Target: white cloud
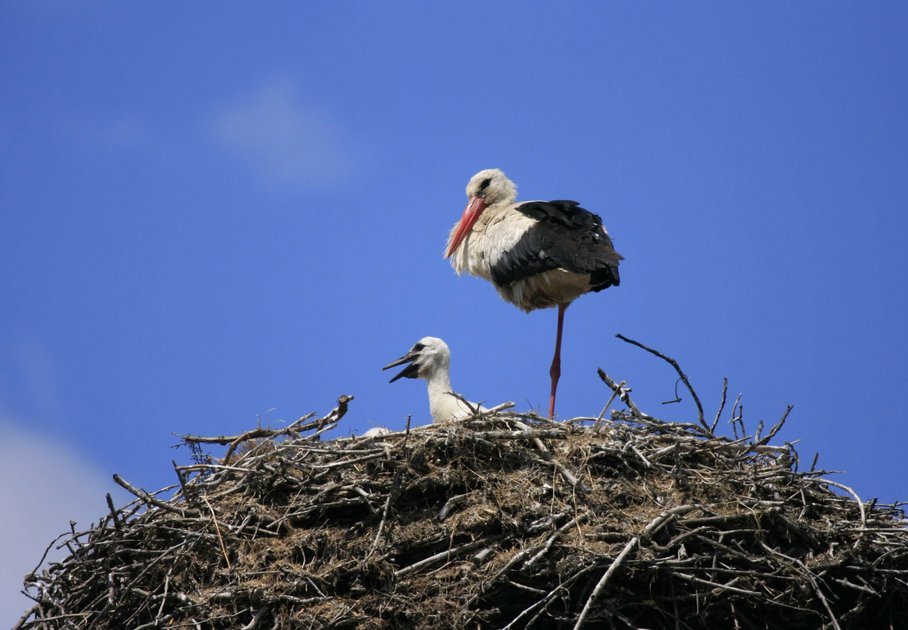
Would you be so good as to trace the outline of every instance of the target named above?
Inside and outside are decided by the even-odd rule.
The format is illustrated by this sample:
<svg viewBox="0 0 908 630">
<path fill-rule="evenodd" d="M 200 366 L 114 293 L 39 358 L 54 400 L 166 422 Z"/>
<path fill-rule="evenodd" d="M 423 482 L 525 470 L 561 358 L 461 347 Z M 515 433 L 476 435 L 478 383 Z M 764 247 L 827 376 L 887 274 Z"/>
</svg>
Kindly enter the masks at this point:
<svg viewBox="0 0 908 630">
<path fill-rule="evenodd" d="M 23 415 L 42 417 L 47 417 L 61 414 L 58 400 L 54 362 L 47 347 L 36 339 L 21 338 L 13 340 L 7 355 L 12 367 L 10 383 L 0 382 L 0 405 L 13 398 L 6 390 L 6 386 L 19 393 L 16 398 L 24 401 L 26 411 L 22 411 Z M 3 409 L 9 409 L 8 405 L 3 407 Z"/>
<path fill-rule="evenodd" d="M 348 175 L 350 164 L 342 149 L 336 128 L 327 116 L 306 104 L 297 87 L 290 80 L 278 79 L 265 84 L 249 97 L 227 104 L 215 113 L 211 125 L 211 134 L 218 144 L 241 159 L 269 185 L 283 187 L 303 187 L 337 181 Z"/>
<path fill-rule="evenodd" d="M 105 493 L 112 489 L 110 479 L 68 446 L 44 434 L 29 431 L 5 418 L 0 417 L 0 503 L 2 510 L 0 521 L 0 556 L 3 560 L 3 569 L 0 573 L 0 627 L 11 627 L 31 605 L 32 601 L 20 594 L 24 575 L 34 569 L 47 546 L 55 537 L 68 530 L 70 520 L 77 521 L 79 528 L 86 528 L 106 513 Z M 50 557 L 60 560 L 68 552 L 52 551 Z"/>
</svg>

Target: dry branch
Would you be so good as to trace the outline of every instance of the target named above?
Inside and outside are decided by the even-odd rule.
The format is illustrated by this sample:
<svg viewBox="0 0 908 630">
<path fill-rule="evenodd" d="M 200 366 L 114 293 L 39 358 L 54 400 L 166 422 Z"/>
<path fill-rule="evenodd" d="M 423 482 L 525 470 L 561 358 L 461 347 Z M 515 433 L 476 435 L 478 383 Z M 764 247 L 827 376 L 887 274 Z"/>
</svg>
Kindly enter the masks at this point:
<svg viewBox="0 0 908 630">
<path fill-rule="evenodd" d="M 711 432 L 710 426 L 706 424 L 702 405 L 696 392 L 691 385 L 687 376 L 681 369 L 680 366 L 676 360 L 658 351 L 632 339 L 626 337 L 621 334 L 617 334 L 616 337 L 627 343 L 634 345 L 668 362 L 676 371 L 682 381 L 690 393 L 694 401 L 698 411 L 698 420 L 700 424 L 706 431 Z"/>
</svg>

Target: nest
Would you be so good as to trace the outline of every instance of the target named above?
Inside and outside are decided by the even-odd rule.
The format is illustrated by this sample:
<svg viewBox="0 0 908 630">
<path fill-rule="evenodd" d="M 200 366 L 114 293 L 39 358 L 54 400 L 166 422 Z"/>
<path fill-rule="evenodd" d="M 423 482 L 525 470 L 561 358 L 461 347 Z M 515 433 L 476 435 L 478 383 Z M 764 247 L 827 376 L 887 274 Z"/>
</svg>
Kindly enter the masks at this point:
<svg viewBox="0 0 908 630">
<path fill-rule="evenodd" d="M 715 436 L 715 423 L 666 423 L 638 410 L 625 387 L 600 374 L 627 407 L 604 418 L 579 418 L 561 423 L 499 407 L 464 420 L 367 438 L 321 440 L 343 417 L 349 397 L 324 418 L 305 417 L 281 430 L 257 429 L 238 436 L 211 438 L 183 436 L 195 453 L 195 464 L 174 467 L 180 483 L 151 494 L 115 477 L 137 500 L 108 514 L 92 530 L 67 534 L 68 558 L 26 578 L 27 592 L 36 602 L 16 628 L 288 628 L 292 627 L 535 628 L 903 628 L 908 607 L 908 533 L 901 508 L 862 502 L 851 490 L 813 469 L 802 471 L 792 444 L 770 445 L 785 417 L 765 435 L 745 435 L 736 404 L 731 413 L 736 439 Z M 204 454 L 212 443 L 227 446 L 220 460 Z"/>
</svg>

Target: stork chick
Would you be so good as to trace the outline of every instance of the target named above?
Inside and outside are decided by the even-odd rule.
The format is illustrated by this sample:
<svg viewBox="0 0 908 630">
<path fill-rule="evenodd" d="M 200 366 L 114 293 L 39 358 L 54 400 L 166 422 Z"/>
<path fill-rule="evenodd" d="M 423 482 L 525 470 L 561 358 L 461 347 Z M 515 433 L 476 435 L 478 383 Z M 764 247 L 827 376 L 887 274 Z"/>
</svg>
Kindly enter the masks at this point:
<svg viewBox="0 0 908 630">
<path fill-rule="evenodd" d="M 391 383 L 401 378 L 419 378 L 427 380 L 427 384 L 430 412 L 435 423 L 458 419 L 473 415 L 475 410 L 486 410 L 473 402 L 468 406 L 454 394 L 450 379 L 450 349 L 442 339 L 433 337 L 423 337 L 402 357 L 381 368 L 384 370 L 404 364 L 409 364 L 404 369 L 390 380 Z"/>
</svg>

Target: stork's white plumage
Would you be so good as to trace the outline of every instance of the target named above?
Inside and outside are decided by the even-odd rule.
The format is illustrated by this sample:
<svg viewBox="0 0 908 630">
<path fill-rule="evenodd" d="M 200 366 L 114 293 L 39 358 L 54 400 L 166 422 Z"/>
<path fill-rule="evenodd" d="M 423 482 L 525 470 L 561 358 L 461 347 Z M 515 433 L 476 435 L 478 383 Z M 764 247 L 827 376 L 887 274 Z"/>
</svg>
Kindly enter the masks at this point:
<svg viewBox="0 0 908 630">
<path fill-rule="evenodd" d="M 504 299 L 527 312 L 541 308 L 558 307 L 558 322 L 555 351 L 551 367 L 550 417 L 554 417 L 556 392 L 560 373 L 560 354 L 564 313 L 570 303 L 585 292 L 597 292 L 620 283 L 618 266 L 623 257 L 616 252 L 600 217 L 580 207 L 577 202 L 568 200 L 516 202 L 516 187 L 500 169 L 486 169 L 471 177 L 466 189 L 469 202 L 460 220 L 451 230 L 445 254 L 458 274 L 467 272 L 490 281 Z"/>
<path fill-rule="evenodd" d="M 407 354 L 383 367 L 384 370 L 407 363 L 407 367 L 391 379 L 392 383 L 401 378 L 421 378 L 427 381 L 429 404 L 433 422 L 441 422 L 463 418 L 473 414 L 475 410 L 485 411 L 485 408 L 473 403 L 467 405 L 454 394 L 450 379 L 450 349 L 443 340 L 433 337 L 423 337 L 411 348 Z"/>
</svg>

